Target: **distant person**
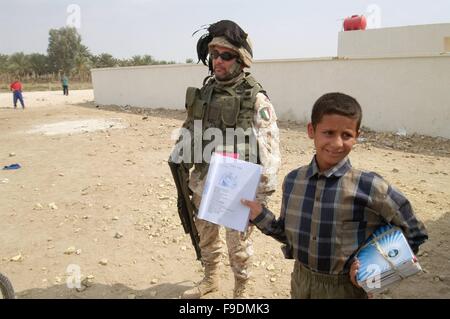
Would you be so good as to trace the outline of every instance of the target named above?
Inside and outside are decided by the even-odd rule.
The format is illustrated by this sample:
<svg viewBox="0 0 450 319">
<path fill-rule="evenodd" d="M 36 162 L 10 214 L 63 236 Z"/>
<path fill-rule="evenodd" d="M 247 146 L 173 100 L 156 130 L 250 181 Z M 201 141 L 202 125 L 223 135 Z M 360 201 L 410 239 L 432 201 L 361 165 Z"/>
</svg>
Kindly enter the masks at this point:
<svg viewBox="0 0 450 319">
<path fill-rule="evenodd" d="M 67 96 L 69 95 L 69 81 L 67 76 L 65 75 L 61 78 L 61 82 L 63 89 L 63 94 Z"/>
<path fill-rule="evenodd" d="M 10 84 L 10 89 L 13 93 L 13 97 L 14 109 L 18 108 L 17 107 L 17 100 L 19 100 L 22 106 L 22 109 L 26 108 L 23 100 L 22 90 L 22 86 L 21 82 L 17 79 L 15 81 Z"/>
<path fill-rule="evenodd" d="M 355 278 L 360 264 L 354 256 L 357 250 L 376 229 L 389 223 L 401 228 L 414 253 L 418 252 L 419 247 L 428 237 L 424 224 L 417 218 L 409 201 L 398 189 L 391 185 L 378 174 L 353 168 L 348 157 L 359 136 L 362 113 L 360 105 L 353 97 L 340 93 L 328 93 L 319 98 L 313 107 L 311 120 L 307 128 L 308 135 L 314 142 L 316 153 L 309 165 L 303 166 L 290 172 L 284 179 L 280 217 L 277 219 L 271 211 L 256 201 L 243 200 L 243 204 L 251 209 L 250 220 L 265 234 L 271 236 L 284 244 L 283 251 L 286 258 L 295 260 L 295 265 L 291 277 L 291 297 L 295 299 L 338 298 L 368 298 L 367 294 L 357 283 Z"/>
</svg>

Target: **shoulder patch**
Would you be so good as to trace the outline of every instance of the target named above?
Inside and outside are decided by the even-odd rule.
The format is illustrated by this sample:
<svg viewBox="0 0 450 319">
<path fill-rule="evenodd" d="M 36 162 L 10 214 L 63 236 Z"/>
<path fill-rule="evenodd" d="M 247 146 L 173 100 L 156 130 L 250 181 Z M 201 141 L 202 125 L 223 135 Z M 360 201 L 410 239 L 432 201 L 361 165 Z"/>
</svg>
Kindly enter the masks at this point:
<svg viewBox="0 0 450 319">
<path fill-rule="evenodd" d="M 269 107 L 268 106 L 264 106 L 259 110 L 259 114 L 262 120 L 268 121 L 270 120 L 272 115 L 271 116 L 271 111 Z"/>
</svg>

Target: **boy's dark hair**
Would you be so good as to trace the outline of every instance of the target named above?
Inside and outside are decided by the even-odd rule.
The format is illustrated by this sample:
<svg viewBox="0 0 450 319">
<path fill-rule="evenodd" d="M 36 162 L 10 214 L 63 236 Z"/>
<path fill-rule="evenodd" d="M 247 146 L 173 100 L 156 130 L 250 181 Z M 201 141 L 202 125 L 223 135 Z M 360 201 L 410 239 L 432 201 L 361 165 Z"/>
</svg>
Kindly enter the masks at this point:
<svg viewBox="0 0 450 319">
<path fill-rule="evenodd" d="M 311 121 L 314 128 L 316 128 L 317 124 L 321 121 L 324 115 L 330 115 L 335 114 L 345 116 L 357 120 L 357 132 L 359 129 L 361 124 L 362 118 L 362 111 L 360 105 L 355 98 L 345 94 L 336 92 L 325 94 L 318 99 L 315 103 L 312 110 Z"/>
</svg>

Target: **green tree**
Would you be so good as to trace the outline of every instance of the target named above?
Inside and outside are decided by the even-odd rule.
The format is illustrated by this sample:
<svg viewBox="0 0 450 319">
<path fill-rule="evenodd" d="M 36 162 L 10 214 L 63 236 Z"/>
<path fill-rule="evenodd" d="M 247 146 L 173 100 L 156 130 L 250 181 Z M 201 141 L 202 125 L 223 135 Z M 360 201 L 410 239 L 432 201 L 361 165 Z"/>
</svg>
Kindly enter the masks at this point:
<svg viewBox="0 0 450 319">
<path fill-rule="evenodd" d="M 83 45 L 81 45 L 80 50 L 75 58 L 75 64 L 74 68 L 76 73 L 77 74 L 80 81 L 84 81 L 88 79 L 89 79 L 89 71 L 92 67 L 93 64 L 92 59 L 92 55 L 87 47 Z"/>
<path fill-rule="evenodd" d="M 30 70 L 34 75 L 36 78 L 36 76 L 40 76 L 51 73 L 48 56 L 43 54 L 35 53 L 28 55 Z"/>
<path fill-rule="evenodd" d="M 3 74 L 7 73 L 8 65 L 9 56 L 8 55 L 0 54 L 0 73 Z"/>
<path fill-rule="evenodd" d="M 74 27 L 64 27 L 59 29 L 51 29 L 49 32 L 49 42 L 47 51 L 49 59 L 51 62 L 51 67 L 53 72 L 61 71 L 62 72 L 68 74 L 75 68 L 75 59 L 83 49 L 81 42 L 81 37 Z"/>
<path fill-rule="evenodd" d="M 136 55 L 131 58 L 130 64 L 133 66 L 151 65 L 156 63 L 156 62 L 151 55 L 147 55 L 139 56 L 141 55 Z"/>
<path fill-rule="evenodd" d="M 89 70 L 91 69 L 92 65 L 92 64 L 91 60 L 87 57 L 82 55 L 78 55 L 75 59 L 75 67 L 76 73 L 81 81 L 85 81 L 89 76 Z"/>
<path fill-rule="evenodd" d="M 32 73 L 30 70 L 30 62 L 28 56 L 26 55 L 22 52 L 18 52 L 11 55 L 8 60 L 8 70 L 10 74 L 21 76 Z"/>
<path fill-rule="evenodd" d="M 118 62 L 111 54 L 105 53 L 101 53 L 103 54 L 97 55 L 92 57 L 93 67 L 98 68 L 102 68 L 113 67 L 117 66 Z"/>
<path fill-rule="evenodd" d="M 128 59 L 118 59 L 117 62 L 117 66 L 122 67 L 127 67 L 132 66 L 132 61 Z"/>
<path fill-rule="evenodd" d="M 8 69 L 8 63 L 9 57 L 8 55 L 0 54 L 0 82 L 4 82 L 8 82 L 9 78 Z M 0 90 L 3 85 L 0 83 Z"/>
</svg>

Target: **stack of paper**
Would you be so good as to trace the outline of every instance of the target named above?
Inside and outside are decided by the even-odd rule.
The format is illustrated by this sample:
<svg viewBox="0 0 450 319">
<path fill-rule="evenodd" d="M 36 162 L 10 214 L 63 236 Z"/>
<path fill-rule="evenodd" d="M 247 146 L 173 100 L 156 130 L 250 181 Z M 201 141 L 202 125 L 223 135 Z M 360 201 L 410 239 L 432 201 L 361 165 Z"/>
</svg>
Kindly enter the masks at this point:
<svg viewBox="0 0 450 319">
<path fill-rule="evenodd" d="M 208 172 L 200 206 L 198 214 L 198 218 L 206 220 L 216 224 L 222 225 L 242 232 L 246 231 L 249 219 L 249 208 L 241 204 L 241 199 L 255 200 L 256 192 L 260 180 L 262 169 L 260 165 L 255 164 L 227 156 L 223 156 L 218 153 L 214 153 L 212 157 Z"/>
<path fill-rule="evenodd" d="M 418 273 L 422 270 L 405 237 L 400 229 L 389 224 L 378 229 L 368 240 L 367 244 L 358 252 L 356 256 L 360 262 L 360 266 L 356 278 L 359 285 L 367 292 L 375 293 L 383 291 L 389 286 L 403 279 Z"/>
</svg>

